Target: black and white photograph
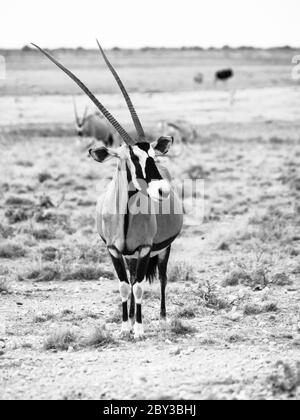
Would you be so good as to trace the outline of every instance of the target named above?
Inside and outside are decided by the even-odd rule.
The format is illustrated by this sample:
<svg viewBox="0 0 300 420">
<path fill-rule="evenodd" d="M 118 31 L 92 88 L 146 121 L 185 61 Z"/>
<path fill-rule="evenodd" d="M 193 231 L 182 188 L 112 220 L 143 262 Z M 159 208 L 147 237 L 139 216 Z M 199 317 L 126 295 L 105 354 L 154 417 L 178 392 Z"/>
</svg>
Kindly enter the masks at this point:
<svg viewBox="0 0 300 420">
<path fill-rule="evenodd" d="M 0 9 L 0 400 L 96 400 L 97 415 L 118 415 L 132 419 L 143 415 L 204 417 L 200 404 L 210 400 L 300 400 L 300 71 L 299 0 L 84 0 L 1 0 Z"/>
</svg>

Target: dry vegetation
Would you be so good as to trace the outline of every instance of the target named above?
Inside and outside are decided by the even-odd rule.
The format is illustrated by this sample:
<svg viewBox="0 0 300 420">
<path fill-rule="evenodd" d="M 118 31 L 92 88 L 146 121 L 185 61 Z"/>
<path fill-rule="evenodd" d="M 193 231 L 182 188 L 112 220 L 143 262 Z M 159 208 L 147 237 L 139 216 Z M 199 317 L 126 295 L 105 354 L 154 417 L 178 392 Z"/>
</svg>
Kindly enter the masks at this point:
<svg viewBox="0 0 300 420">
<path fill-rule="evenodd" d="M 245 135 L 246 123 L 225 123 L 198 127 L 199 136 L 195 142 L 184 149 L 182 156 L 167 162 L 176 180 L 183 180 L 187 176 L 205 176 L 205 212 L 203 221 L 192 212 L 187 212 L 182 235 L 174 245 L 170 263 L 167 307 L 170 321 L 166 329 L 159 327 L 159 283 L 147 286 L 144 303 L 146 339 L 141 342 L 119 338 L 120 320 L 120 301 L 117 282 L 105 250 L 96 233 L 94 216 L 97 191 L 104 188 L 102 180 L 111 176 L 113 162 L 97 166 L 75 147 L 75 139 L 55 130 L 45 137 L 44 131 L 21 131 L 16 135 L 17 126 L 5 131 L 2 137 L 0 165 L 0 398 L 159 398 L 166 395 L 170 398 L 271 399 L 299 398 L 300 295 L 299 281 L 300 225 L 299 188 L 300 130 L 286 127 L 280 120 L 251 126 L 250 133 Z M 154 136 L 155 126 L 153 122 L 149 133 Z"/>
</svg>

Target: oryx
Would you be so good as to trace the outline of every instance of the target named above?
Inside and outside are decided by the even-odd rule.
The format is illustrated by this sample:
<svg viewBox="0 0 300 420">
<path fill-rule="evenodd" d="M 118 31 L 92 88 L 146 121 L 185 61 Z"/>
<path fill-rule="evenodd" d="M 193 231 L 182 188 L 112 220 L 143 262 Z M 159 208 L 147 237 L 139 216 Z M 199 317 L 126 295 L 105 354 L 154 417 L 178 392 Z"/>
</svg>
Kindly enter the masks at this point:
<svg viewBox="0 0 300 420">
<path fill-rule="evenodd" d="M 120 145 L 121 143 L 120 139 L 116 132 L 111 126 L 103 117 L 99 112 L 88 113 L 88 108 L 87 106 L 81 119 L 78 114 L 76 102 L 73 96 L 73 102 L 75 121 L 75 126 L 77 134 L 80 140 L 84 138 L 89 138 L 94 139 L 98 141 L 102 141 L 105 146 L 116 147 Z M 93 145 L 90 141 L 89 146 Z M 80 141 L 80 145 L 82 142 Z"/>
<path fill-rule="evenodd" d="M 175 144 L 178 143 L 187 144 L 192 142 L 196 139 L 198 134 L 195 128 L 191 124 L 186 121 L 180 120 L 174 121 L 161 121 L 159 124 L 159 132 L 164 136 L 171 136 L 174 138 Z"/>
<path fill-rule="evenodd" d="M 122 82 L 97 41 L 99 48 L 106 63 L 119 86 L 128 106 L 138 136 L 134 140 L 102 104 L 80 80 L 46 51 L 34 45 L 72 79 L 82 89 L 121 136 L 126 144 L 116 149 L 100 147 L 89 151 L 95 161 L 101 163 L 113 157 L 117 160 L 116 173 L 105 193 L 99 198 L 97 208 L 97 228 L 100 236 L 106 244 L 119 280 L 119 286 L 122 302 L 122 326 L 121 333 L 128 333 L 132 330 L 129 318 L 135 319 L 134 328 L 135 339 L 143 336 L 142 313 L 142 301 L 145 278 L 151 280 L 158 269 L 161 285 L 161 306 L 160 315 L 162 320 L 166 319 L 165 292 L 167 280 L 167 267 L 171 244 L 181 231 L 183 220 L 181 205 L 172 187 L 170 175 L 166 169 L 157 165 L 155 161 L 155 156 L 167 153 L 173 141 L 172 137 L 160 137 L 154 145 L 147 142 L 144 131 L 130 98 Z M 125 260 L 131 273 L 129 280 L 126 271 Z M 131 296 L 130 309 L 128 317 L 128 301 Z M 142 201 L 143 210 L 139 210 Z"/>
</svg>

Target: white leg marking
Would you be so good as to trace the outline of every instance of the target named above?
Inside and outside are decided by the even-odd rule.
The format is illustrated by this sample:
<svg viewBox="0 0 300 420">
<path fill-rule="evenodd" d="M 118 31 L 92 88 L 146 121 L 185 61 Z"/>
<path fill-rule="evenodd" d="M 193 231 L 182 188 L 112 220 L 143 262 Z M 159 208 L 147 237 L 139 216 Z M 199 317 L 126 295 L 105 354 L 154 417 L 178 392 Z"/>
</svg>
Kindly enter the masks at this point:
<svg viewBox="0 0 300 420">
<path fill-rule="evenodd" d="M 122 301 L 123 302 L 127 302 L 130 295 L 130 290 L 131 292 L 130 285 L 128 283 L 124 282 L 119 282 L 119 289 Z"/>
<path fill-rule="evenodd" d="M 133 286 L 133 293 L 135 298 L 135 302 L 139 304 L 141 304 L 143 295 L 144 287 L 144 281 L 140 282 L 141 283 L 136 282 Z"/>
<path fill-rule="evenodd" d="M 125 322 L 122 322 L 121 330 L 120 334 L 121 336 L 125 336 L 129 335 L 132 330 L 132 326 L 130 321 L 129 320 Z"/>
<path fill-rule="evenodd" d="M 142 322 L 141 324 L 140 324 L 136 322 L 134 325 L 134 338 L 137 339 L 143 338 L 144 334 L 144 330 Z"/>
</svg>

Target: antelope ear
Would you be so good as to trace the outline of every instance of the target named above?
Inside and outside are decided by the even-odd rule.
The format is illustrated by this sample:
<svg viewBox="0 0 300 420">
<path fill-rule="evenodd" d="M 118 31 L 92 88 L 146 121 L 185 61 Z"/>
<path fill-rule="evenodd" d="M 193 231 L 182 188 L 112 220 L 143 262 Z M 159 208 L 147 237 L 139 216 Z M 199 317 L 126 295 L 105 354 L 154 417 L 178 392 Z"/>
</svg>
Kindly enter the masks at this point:
<svg viewBox="0 0 300 420">
<path fill-rule="evenodd" d="M 89 155 L 96 161 L 100 163 L 104 162 L 108 160 L 113 157 L 119 157 L 117 153 L 111 149 L 109 149 L 105 147 L 99 147 L 101 148 L 91 149 L 89 151 Z"/>
<path fill-rule="evenodd" d="M 171 136 L 161 136 L 156 142 L 153 147 L 155 151 L 156 154 L 159 155 L 166 154 L 169 150 L 172 144 L 173 144 L 174 138 Z"/>
</svg>

